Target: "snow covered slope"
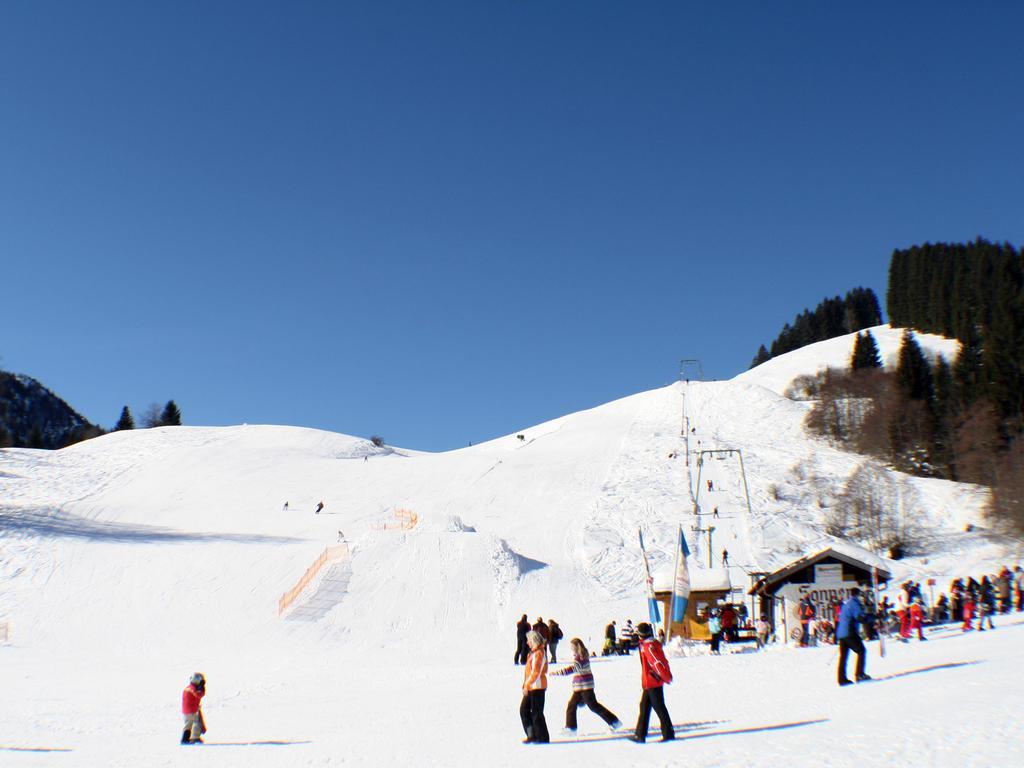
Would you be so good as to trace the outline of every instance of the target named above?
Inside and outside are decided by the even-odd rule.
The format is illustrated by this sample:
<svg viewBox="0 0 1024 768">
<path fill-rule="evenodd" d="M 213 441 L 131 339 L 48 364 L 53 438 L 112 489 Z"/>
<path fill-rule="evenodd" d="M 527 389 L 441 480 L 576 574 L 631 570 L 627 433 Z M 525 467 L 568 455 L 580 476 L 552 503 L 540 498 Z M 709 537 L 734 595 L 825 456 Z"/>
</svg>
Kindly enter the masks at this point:
<svg viewBox="0 0 1024 768">
<path fill-rule="evenodd" d="M 801 427 L 807 406 L 779 396 L 790 378 L 832 359 L 848 359 L 851 336 L 780 357 L 731 381 L 678 383 L 570 415 L 470 448 L 438 454 L 379 448 L 359 438 L 291 427 L 169 428 L 116 433 L 57 452 L 0 450 L 0 621 L 9 624 L 10 644 L 0 648 L 0 671 L 9 692 L 0 703 L 0 763 L 23 765 L 366 765 L 398 760 L 412 765 L 520 763 L 513 622 L 523 613 L 557 618 L 567 634 L 596 647 L 608 619 L 642 618 L 645 604 L 636 530 L 643 529 L 655 571 L 669 567 L 678 524 L 688 532 L 695 567 L 721 567 L 721 549 L 728 549 L 731 583 L 746 587 L 749 571 L 770 568 L 829 541 L 821 529 L 821 501 L 860 461 L 807 436 Z M 712 694 L 702 706 L 681 685 L 671 690 L 670 707 L 696 731 L 686 753 L 715 754 L 714 739 L 705 748 L 696 733 L 778 724 L 784 716 L 803 723 L 774 739 L 767 753 L 796 766 L 811 734 L 846 727 L 856 710 L 838 702 L 833 725 L 819 722 L 828 706 L 808 695 L 764 722 L 788 675 L 827 673 L 783 652 L 762 662 L 679 658 L 682 679 L 746 689 L 760 673 L 766 690 L 729 716 L 730 698 Z M 961 530 L 984 500 L 977 488 L 915 479 L 927 500 L 937 540 L 928 558 L 892 564 L 898 573 L 944 576 L 956 569 L 991 568 L 1010 553 L 1004 543 Z M 347 542 L 346 581 L 319 622 L 291 622 L 278 617 L 278 600 L 342 534 Z M 176 740 L 180 687 L 196 668 L 209 678 L 208 717 L 215 740 L 259 743 L 184 755 Z M 599 691 L 626 721 L 632 716 L 637 684 L 633 660 L 601 661 Z M 692 428 L 690 449 L 742 448 L 750 495 L 749 511 L 736 455 L 707 459 L 687 466 L 682 433 L 684 414 Z M 615 743 L 538 759 L 591 765 L 620 763 L 629 745 Z M 713 547 L 692 531 L 694 495 L 705 517 L 718 509 Z M 1002 645 L 968 653 L 996 660 L 1018 658 Z M 874 329 L 884 354 L 890 355 L 898 330 Z M 72 749 L 61 754 L 2 751 L 31 746 Z M 547 720 L 557 727 L 562 698 L 553 692 Z M 931 675 L 905 689 L 928 697 Z M 631 752 L 629 759 L 657 764 L 663 755 Z M 298 600 L 315 593 L 319 572 Z"/>
<path fill-rule="evenodd" d="M 737 376 L 732 380 L 758 384 L 782 395 L 795 377 L 802 375 L 812 375 L 827 367 L 838 368 L 848 368 L 857 334 L 855 333 L 815 343 L 772 359 Z M 884 366 L 888 368 L 895 368 L 904 329 L 883 325 L 868 329 L 874 337 Z M 925 354 L 933 359 L 940 354 L 951 363 L 959 352 L 959 341 L 935 335 L 912 332 Z"/>
</svg>

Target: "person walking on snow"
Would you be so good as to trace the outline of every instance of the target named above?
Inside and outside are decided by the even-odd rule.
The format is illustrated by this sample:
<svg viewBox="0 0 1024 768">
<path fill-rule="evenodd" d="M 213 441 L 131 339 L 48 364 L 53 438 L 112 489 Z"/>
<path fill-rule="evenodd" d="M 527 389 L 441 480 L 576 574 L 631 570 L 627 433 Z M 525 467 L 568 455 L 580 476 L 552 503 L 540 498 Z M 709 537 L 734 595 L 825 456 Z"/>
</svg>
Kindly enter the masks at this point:
<svg viewBox="0 0 1024 768">
<path fill-rule="evenodd" d="M 205 724 L 201 709 L 201 700 L 205 694 L 205 679 L 203 675 L 197 672 L 190 677 L 189 685 L 184 689 L 182 697 L 182 711 L 184 718 L 184 728 L 181 738 L 181 744 L 202 743 L 202 734 L 206 732 Z"/>
<path fill-rule="evenodd" d="M 551 663 L 557 663 L 557 646 L 563 634 L 558 624 L 553 618 L 548 621 L 550 658 Z"/>
<path fill-rule="evenodd" d="M 548 664 L 544 638 L 537 630 L 531 630 L 527 636 L 527 642 L 530 649 L 525 669 L 523 687 L 523 696 L 520 708 L 520 716 L 526 736 L 523 743 L 548 743 L 550 739 L 544 715 L 545 694 L 547 685 Z"/>
<path fill-rule="evenodd" d="M 926 639 L 923 634 L 923 624 L 924 612 L 920 598 L 916 598 L 909 608 L 910 632 L 916 631 L 919 641 L 925 641 Z"/>
<path fill-rule="evenodd" d="M 517 646 L 514 658 L 514 665 L 526 664 L 528 653 L 527 635 L 532 630 L 526 614 L 523 614 L 521 620 L 516 624 L 517 634 Z"/>
<path fill-rule="evenodd" d="M 723 549 L 722 554 L 722 563 L 723 567 L 728 567 L 728 557 L 729 557 L 727 549 Z"/>
<path fill-rule="evenodd" d="M 671 683 L 673 679 L 669 663 L 659 642 L 653 638 L 653 631 L 650 623 L 642 622 L 636 626 L 640 638 L 639 653 L 641 665 L 641 680 L 643 689 L 635 732 L 629 737 L 633 742 L 642 743 L 646 740 L 652 708 L 658 714 L 663 741 L 675 740 L 675 734 L 672 722 L 664 701 L 663 685 Z"/>
<path fill-rule="evenodd" d="M 325 506 L 323 501 L 320 501 L 317 506 L 315 510 L 315 514 L 319 514 Z"/>
<path fill-rule="evenodd" d="M 566 723 L 564 732 L 570 735 L 575 735 L 577 730 L 577 710 L 585 704 L 607 724 L 611 733 L 623 725 L 620 720 L 610 711 L 597 701 L 594 689 L 594 679 L 591 669 L 589 653 L 582 641 L 578 638 L 574 638 L 569 642 L 573 655 L 573 664 L 551 673 L 557 676 L 573 675 L 572 681 L 573 693 L 569 700 L 566 711 Z"/>
<path fill-rule="evenodd" d="M 851 597 L 845 601 L 840 612 L 839 623 L 836 629 L 836 635 L 840 646 L 838 670 L 838 684 L 842 686 L 849 685 L 852 681 L 846 676 L 846 665 L 849 652 L 853 651 L 857 656 L 855 678 L 858 683 L 872 679 L 866 673 L 866 652 L 859 633 L 859 626 L 864 614 L 864 611 L 859 598 L 860 590 L 856 587 L 851 590 Z"/>
</svg>

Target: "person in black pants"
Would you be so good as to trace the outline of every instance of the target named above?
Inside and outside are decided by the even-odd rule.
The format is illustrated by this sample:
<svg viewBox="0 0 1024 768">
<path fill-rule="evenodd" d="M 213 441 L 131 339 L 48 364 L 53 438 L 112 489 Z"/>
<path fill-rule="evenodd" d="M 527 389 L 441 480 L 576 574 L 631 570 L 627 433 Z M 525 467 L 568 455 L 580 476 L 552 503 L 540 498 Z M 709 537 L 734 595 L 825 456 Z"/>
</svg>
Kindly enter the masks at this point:
<svg viewBox="0 0 1024 768">
<path fill-rule="evenodd" d="M 854 652 L 857 656 L 855 679 L 859 682 L 872 679 L 866 674 L 866 652 L 859 632 L 860 624 L 863 619 L 864 611 L 859 598 L 860 592 L 859 588 L 852 588 L 850 597 L 845 601 L 840 611 L 839 619 L 836 631 L 836 636 L 839 641 L 838 685 L 844 686 L 853 682 L 847 677 L 846 672 L 847 659 L 850 651 Z"/>
<path fill-rule="evenodd" d="M 545 641 L 539 632 L 532 630 L 527 634 L 527 642 L 530 648 L 524 676 L 523 693 L 520 709 L 521 720 L 526 736 L 523 743 L 536 744 L 549 742 L 549 735 L 544 714 L 545 695 L 547 684 L 548 661 Z"/>
<path fill-rule="evenodd" d="M 516 625 L 517 629 L 517 647 L 514 658 L 514 665 L 520 665 L 526 663 L 528 651 L 527 640 L 527 634 L 530 630 L 531 626 L 525 613 Z"/>
<path fill-rule="evenodd" d="M 634 742 L 643 743 L 646 739 L 652 709 L 658 714 L 663 741 L 673 740 L 675 736 L 674 728 L 664 700 L 663 685 L 672 683 L 672 674 L 666 657 L 659 642 L 653 638 L 653 630 L 650 624 L 642 623 L 637 626 L 637 632 L 640 637 L 639 654 L 641 662 L 641 679 L 643 690 L 635 732 L 629 738 Z"/>
</svg>

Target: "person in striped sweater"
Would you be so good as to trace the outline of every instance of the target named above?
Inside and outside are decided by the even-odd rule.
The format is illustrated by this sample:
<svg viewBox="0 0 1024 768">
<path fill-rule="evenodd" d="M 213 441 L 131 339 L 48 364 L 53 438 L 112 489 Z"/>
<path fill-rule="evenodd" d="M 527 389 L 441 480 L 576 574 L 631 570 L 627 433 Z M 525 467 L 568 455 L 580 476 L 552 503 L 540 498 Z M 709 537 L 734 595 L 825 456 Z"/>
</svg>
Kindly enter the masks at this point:
<svg viewBox="0 0 1024 768">
<path fill-rule="evenodd" d="M 575 735 L 577 728 L 577 709 L 585 704 L 592 711 L 602 718 L 612 732 L 623 725 L 614 714 L 598 702 L 594 690 L 594 679 L 591 669 L 589 652 L 579 638 L 574 638 L 569 642 L 573 653 L 573 664 L 551 673 L 557 676 L 572 676 L 573 693 L 568 702 L 566 713 L 566 723 L 564 732 L 570 735 Z"/>
<path fill-rule="evenodd" d="M 526 662 L 523 687 L 523 697 L 520 708 L 520 714 L 526 737 L 523 743 L 548 743 L 550 739 L 543 711 L 547 681 L 548 664 L 545 639 L 538 631 L 532 630 L 527 635 L 527 641 L 530 651 Z"/>
</svg>

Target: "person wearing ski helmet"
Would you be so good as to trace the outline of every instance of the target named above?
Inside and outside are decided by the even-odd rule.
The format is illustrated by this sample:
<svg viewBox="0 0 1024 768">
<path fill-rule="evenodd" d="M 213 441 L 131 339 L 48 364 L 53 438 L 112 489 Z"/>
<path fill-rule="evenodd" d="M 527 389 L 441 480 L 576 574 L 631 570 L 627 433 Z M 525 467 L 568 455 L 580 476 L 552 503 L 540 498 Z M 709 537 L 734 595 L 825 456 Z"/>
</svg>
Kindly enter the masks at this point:
<svg viewBox="0 0 1024 768">
<path fill-rule="evenodd" d="M 643 743 L 646 739 L 652 709 L 658 714 L 663 741 L 675 740 L 675 734 L 671 719 L 664 701 L 663 685 L 671 683 L 673 679 L 670 667 L 661 645 L 653 636 L 653 629 L 649 623 L 641 622 L 636 629 L 640 640 L 638 648 L 641 665 L 641 679 L 643 690 L 635 732 L 629 737 L 634 742 Z"/>
<path fill-rule="evenodd" d="M 181 738 L 181 744 L 202 743 L 202 735 L 206 730 L 201 708 L 201 701 L 205 694 L 205 678 L 203 674 L 197 672 L 191 676 L 188 686 L 184 689 L 182 697 L 182 711 L 184 718 L 184 728 Z"/>
</svg>

